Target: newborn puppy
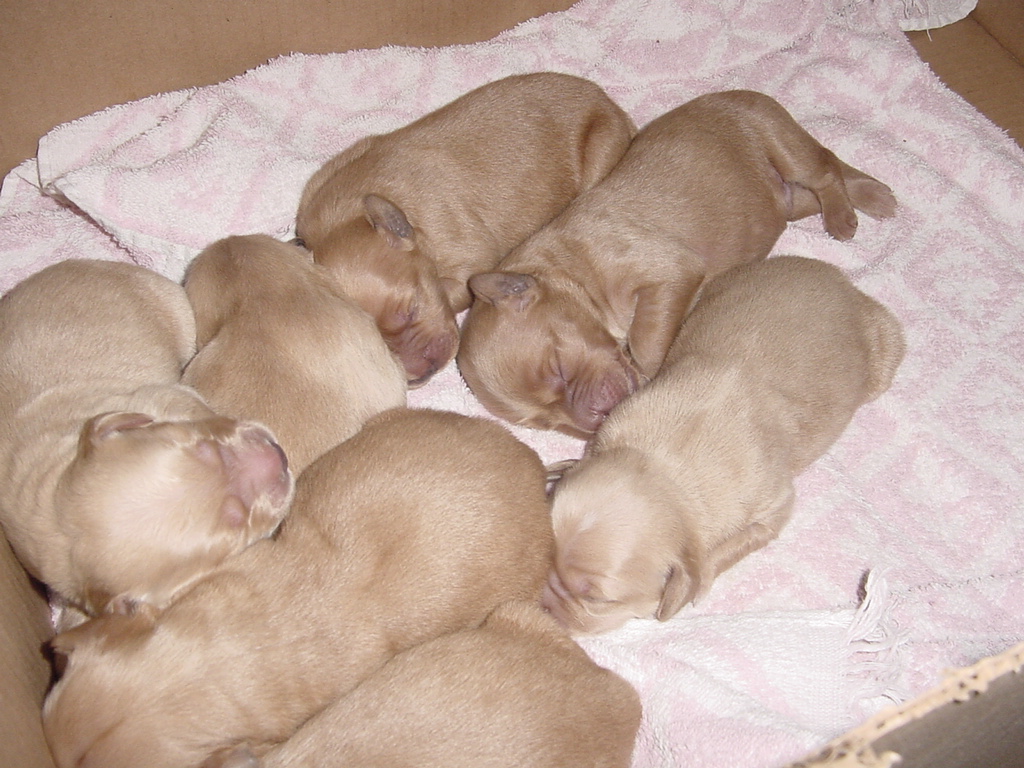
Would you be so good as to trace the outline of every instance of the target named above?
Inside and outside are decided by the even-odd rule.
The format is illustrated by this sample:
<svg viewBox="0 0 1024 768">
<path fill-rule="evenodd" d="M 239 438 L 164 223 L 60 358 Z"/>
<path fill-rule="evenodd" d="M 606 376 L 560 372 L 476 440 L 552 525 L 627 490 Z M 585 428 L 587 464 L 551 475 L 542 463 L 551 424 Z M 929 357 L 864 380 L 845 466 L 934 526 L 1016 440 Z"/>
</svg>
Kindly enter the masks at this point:
<svg viewBox="0 0 1024 768">
<path fill-rule="evenodd" d="M 625 680 L 594 663 L 536 603 L 512 602 L 500 605 L 480 628 L 468 629 L 432 640 L 399 654 L 352 691 L 309 720 L 295 735 L 259 760 L 242 748 L 203 768 L 243 766 L 270 768 L 331 768 L 335 766 L 453 768 L 628 768 L 641 714 L 639 696 Z"/>
<path fill-rule="evenodd" d="M 55 651 L 69 655 L 65 672 L 44 704 L 44 728 L 58 768 L 120 767 L 175 768 L 199 765 L 207 756 L 247 742 L 257 755 L 291 735 L 303 722 L 355 686 L 398 652 L 446 633 L 478 626 L 497 605 L 508 600 L 538 600 L 552 560 L 553 542 L 543 466 L 537 455 L 496 422 L 438 411 L 394 409 L 371 419 L 358 434 L 322 455 L 299 477 L 292 511 L 276 539 L 257 543 L 180 596 L 153 623 L 144 615 L 103 617 L 55 638 Z"/>
<path fill-rule="evenodd" d="M 199 351 L 184 372 L 182 382 L 193 387 L 221 414 L 258 420 L 273 429 L 296 475 L 326 450 L 353 435 L 369 417 L 384 410 L 406 404 L 405 372 L 386 346 L 372 319 L 343 295 L 328 273 L 314 263 L 306 250 L 265 235 L 227 237 L 210 245 L 190 263 L 184 284 L 196 316 Z"/>
<path fill-rule="evenodd" d="M 612 406 L 656 374 L 703 281 L 735 265 L 765 258 L 788 222 L 821 211 L 826 231 L 838 240 L 853 237 L 857 224 L 855 208 L 877 218 L 892 215 L 896 203 L 888 187 L 846 164 L 812 138 L 781 105 L 766 95 L 745 90 L 704 95 L 654 120 L 640 132 L 617 167 L 600 184 L 579 196 L 561 215 L 506 256 L 495 272 L 475 275 L 469 283 L 476 300 L 463 324 L 458 364 L 473 393 L 493 414 L 529 427 L 558 429 L 582 438 L 593 434 Z"/>
<path fill-rule="evenodd" d="M 634 617 L 669 618 L 707 589 L 718 574 L 775 537 L 788 519 L 793 500 L 792 478 L 830 448 L 860 406 L 887 390 L 905 351 L 900 325 L 887 309 L 855 288 L 837 268 L 820 261 L 796 257 L 779 257 L 734 269 L 709 282 L 656 379 L 618 405 L 603 424 L 581 460 L 557 485 L 552 499 L 557 559 L 545 590 L 544 605 L 574 633 L 607 631 Z"/>
<path fill-rule="evenodd" d="M 560 212 L 577 194 L 598 182 L 622 156 L 635 129 L 630 119 L 596 84 L 575 76 L 547 72 L 508 77 L 482 86 L 405 127 L 388 134 L 365 137 L 326 163 L 307 183 L 297 214 L 297 234 L 317 260 L 335 273 L 344 291 L 375 319 L 390 348 L 400 357 L 412 387 L 422 384 L 454 356 L 459 342 L 455 315 L 470 306 L 467 279 L 474 273 L 490 270 L 507 251 Z"/>
<path fill-rule="evenodd" d="M 14 287 L 0 302 L 0 523 L 25 568 L 71 605 L 89 614 L 130 608 L 136 602 L 164 606 L 176 592 L 228 557 L 275 530 L 290 504 L 293 486 L 285 458 L 270 432 L 261 425 L 224 418 L 213 412 L 195 391 L 178 383 L 181 371 L 195 349 L 195 323 L 184 290 L 174 282 L 133 264 L 75 259 L 50 266 Z"/>
</svg>

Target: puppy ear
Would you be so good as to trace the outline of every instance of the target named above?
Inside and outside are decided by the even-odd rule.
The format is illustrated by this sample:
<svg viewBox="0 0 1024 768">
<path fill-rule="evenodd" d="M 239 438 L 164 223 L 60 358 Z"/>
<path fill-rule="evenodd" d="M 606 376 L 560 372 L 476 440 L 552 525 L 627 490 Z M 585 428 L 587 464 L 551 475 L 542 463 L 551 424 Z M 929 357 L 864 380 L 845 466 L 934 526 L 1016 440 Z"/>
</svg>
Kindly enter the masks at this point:
<svg viewBox="0 0 1024 768">
<path fill-rule="evenodd" d="M 628 346 L 630 355 L 640 370 L 648 379 L 653 378 L 660 368 L 685 319 L 698 300 L 704 281 L 703 274 L 693 273 L 671 285 L 655 285 L 640 289 L 635 295 L 635 309 L 628 333 Z"/>
<path fill-rule="evenodd" d="M 397 206 L 383 197 L 373 194 L 369 194 L 363 197 L 364 208 L 367 218 L 376 231 L 382 236 L 390 247 L 404 251 L 410 251 L 415 247 L 414 238 L 414 231 L 403 211 Z"/>
<path fill-rule="evenodd" d="M 655 616 L 659 621 L 667 621 L 680 611 L 682 607 L 696 599 L 699 594 L 704 583 L 699 563 L 695 559 L 684 555 L 671 564 L 660 601 Z"/>
<path fill-rule="evenodd" d="M 538 298 L 539 290 L 536 279 L 530 275 L 510 272 L 492 272 L 478 274 L 471 277 L 468 283 L 474 297 L 497 307 L 503 306 L 518 311 L 524 311 Z"/>
<path fill-rule="evenodd" d="M 458 280 L 451 278 L 441 277 L 440 280 L 441 287 L 450 306 L 456 314 L 468 308 L 471 302 L 471 298 L 468 287 L 464 281 Z"/>
<path fill-rule="evenodd" d="M 82 430 L 79 442 L 79 450 L 81 455 L 86 456 L 93 449 L 109 438 L 122 432 L 133 429 L 142 428 L 154 422 L 153 418 L 145 414 L 130 412 L 111 412 L 98 415 L 88 420 Z"/>
<path fill-rule="evenodd" d="M 144 427 L 154 422 L 154 418 L 146 414 L 133 412 L 109 412 L 94 417 L 86 423 L 85 430 L 91 441 L 95 443 L 106 439 L 120 432 Z"/>
</svg>

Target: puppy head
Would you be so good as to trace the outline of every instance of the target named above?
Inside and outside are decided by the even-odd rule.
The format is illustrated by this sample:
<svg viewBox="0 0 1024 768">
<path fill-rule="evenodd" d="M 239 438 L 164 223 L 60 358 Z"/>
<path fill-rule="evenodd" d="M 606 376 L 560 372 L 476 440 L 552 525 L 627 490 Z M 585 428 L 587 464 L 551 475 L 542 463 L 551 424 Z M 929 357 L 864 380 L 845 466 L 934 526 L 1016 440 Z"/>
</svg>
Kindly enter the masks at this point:
<svg viewBox="0 0 1024 768">
<path fill-rule="evenodd" d="M 458 363 L 462 374 L 473 393 L 489 411 L 512 422 L 540 429 L 557 429 L 584 439 L 593 434 L 613 407 L 638 388 L 643 378 L 620 342 L 614 337 L 590 300 L 582 292 L 561 288 L 527 274 L 498 272 L 475 275 L 468 283 L 475 299 L 464 325 Z"/>
<path fill-rule="evenodd" d="M 190 734 L 182 732 L 180 725 L 198 704 L 189 686 L 174 685 L 166 670 L 189 664 L 189 657 L 164 644 L 168 634 L 161 626 L 159 612 L 142 610 L 131 615 L 105 615 L 56 636 L 50 644 L 56 658 L 64 659 L 63 672 L 43 702 L 42 728 L 57 768 L 128 768 L 142 764 L 154 768 L 194 765 L 194 748 L 188 742 Z"/>
<path fill-rule="evenodd" d="M 312 263 L 312 256 L 306 249 L 294 243 L 286 243 L 264 234 L 230 236 L 216 241 L 204 248 L 189 264 L 182 282 L 195 316 L 198 347 L 203 348 L 236 312 L 240 302 L 251 296 L 264 297 L 269 288 L 282 287 L 282 291 L 295 283 L 296 265 L 304 262 Z"/>
<path fill-rule="evenodd" d="M 556 541 L 556 560 L 543 593 L 542 605 L 573 634 L 598 633 L 613 629 L 633 618 L 657 618 L 665 621 L 696 596 L 703 583 L 701 548 L 694 532 L 688 529 L 676 495 L 649 469 L 643 456 L 616 451 L 584 460 L 577 468 L 567 473 L 554 491 L 552 515 Z"/>
<path fill-rule="evenodd" d="M 163 605 L 182 587 L 210 571 L 224 559 L 274 532 L 291 503 L 293 480 L 284 455 L 269 431 L 256 424 L 215 417 L 194 421 L 155 421 L 145 414 L 118 412 L 95 416 L 83 428 L 75 458 L 60 482 L 58 504 L 70 547 L 71 585 L 56 585 L 60 591 L 81 602 L 88 612 L 99 613 L 115 604 L 138 602 Z"/>
<path fill-rule="evenodd" d="M 415 230 L 398 207 L 378 195 L 367 195 L 363 200 L 364 214 L 333 230 L 329 238 L 314 248 L 314 259 L 332 272 L 344 292 L 373 317 L 385 340 L 404 366 L 410 386 L 422 385 L 453 358 L 458 346 L 458 330 L 455 313 L 456 296 L 461 287 L 438 276 L 435 263 L 420 251 Z"/>
</svg>

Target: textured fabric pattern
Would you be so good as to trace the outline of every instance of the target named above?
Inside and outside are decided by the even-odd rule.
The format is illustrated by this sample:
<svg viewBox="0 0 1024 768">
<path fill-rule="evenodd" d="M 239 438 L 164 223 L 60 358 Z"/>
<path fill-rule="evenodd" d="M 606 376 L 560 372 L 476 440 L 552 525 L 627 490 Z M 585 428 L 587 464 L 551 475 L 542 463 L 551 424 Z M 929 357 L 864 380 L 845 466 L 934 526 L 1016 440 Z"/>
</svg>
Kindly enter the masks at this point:
<svg viewBox="0 0 1024 768">
<path fill-rule="evenodd" d="M 813 135 L 847 161 L 891 185 L 900 203 L 895 219 L 862 221 L 856 237 L 845 244 L 828 239 L 817 216 L 790 225 L 775 251 L 820 258 L 846 269 L 859 287 L 889 305 L 904 324 L 909 351 L 891 391 L 859 411 L 838 444 L 799 478 L 793 519 L 777 540 L 722 575 L 706 599 L 665 624 L 638 622 L 584 644 L 596 659 L 628 676 L 641 690 L 647 710 L 635 760 L 637 766 L 775 766 L 799 757 L 889 701 L 920 693 L 938 680 L 943 668 L 971 663 L 1024 639 L 1024 516 L 1022 494 L 1024 355 L 1024 151 L 932 76 L 900 32 L 901 9 L 862 0 L 584 0 L 566 12 L 546 15 L 481 44 L 434 49 L 389 48 L 324 56 L 290 55 L 220 85 L 156 96 L 59 126 L 41 142 L 39 157 L 8 176 L 0 202 L 0 290 L 50 261 L 75 256 L 132 259 L 177 279 L 199 248 L 224 235 L 257 232 L 289 237 L 302 184 L 325 159 L 365 134 L 392 130 L 486 81 L 531 70 L 557 70 L 589 77 L 603 86 L 641 124 L 700 93 L 735 88 L 762 90 L 779 100 Z M 411 404 L 484 414 L 451 365 L 410 397 Z M 577 457 L 583 445 L 567 437 L 516 429 L 548 461 Z"/>
</svg>

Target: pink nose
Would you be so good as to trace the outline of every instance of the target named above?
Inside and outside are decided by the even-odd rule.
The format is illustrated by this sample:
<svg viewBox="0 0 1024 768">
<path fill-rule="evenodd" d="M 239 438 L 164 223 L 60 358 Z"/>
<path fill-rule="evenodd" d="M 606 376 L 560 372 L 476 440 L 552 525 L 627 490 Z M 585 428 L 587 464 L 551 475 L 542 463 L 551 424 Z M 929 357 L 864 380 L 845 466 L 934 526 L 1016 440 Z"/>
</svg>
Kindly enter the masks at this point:
<svg viewBox="0 0 1024 768">
<path fill-rule="evenodd" d="M 406 371 L 409 387 L 415 387 L 422 386 L 438 371 L 444 367 L 454 356 L 457 350 L 458 338 L 447 333 L 433 336 L 420 346 L 407 346 L 399 350 L 399 357 Z"/>
<path fill-rule="evenodd" d="M 283 503 L 291 492 L 293 480 L 288 468 L 287 456 L 270 432 L 258 425 L 247 425 L 240 428 L 239 442 L 221 447 L 223 453 L 231 456 L 231 460 L 224 463 L 230 468 L 232 489 L 247 507 L 251 508 L 261 497 L 266 497 L 274 506 Z"/>
</svg>

